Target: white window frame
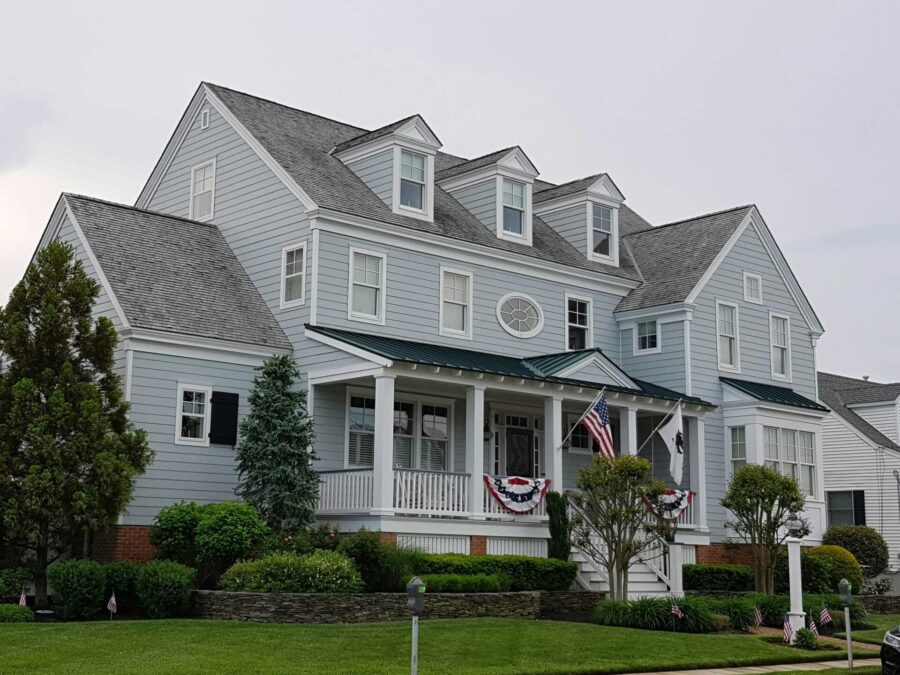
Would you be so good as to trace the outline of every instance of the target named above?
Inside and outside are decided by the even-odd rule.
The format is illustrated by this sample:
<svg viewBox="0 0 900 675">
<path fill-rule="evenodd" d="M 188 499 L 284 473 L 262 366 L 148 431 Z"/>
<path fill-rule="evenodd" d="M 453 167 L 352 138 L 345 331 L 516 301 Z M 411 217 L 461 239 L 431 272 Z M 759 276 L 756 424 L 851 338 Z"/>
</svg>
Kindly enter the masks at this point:
<svg viewBox="0 0 900 675">
<path fill-rule="evenodd" d="M 771 375 L 773 379 L 789 382 L 792 382 L 792 364 L 791 341 L 791 320 L 789 315 L 769 311 L 769 332 L 770 354 Z M 774 340 L 774 319 L 780 319 L 785 321 L 785 341 L 786 343 L 784 347 L 776 347 Z M 783 348 L 786 350 L 785 363 L 785 374 L 780 374 L 776 373 L 775 368 L 776 359 L 775 358 L 775 348 Z"/>
<path fill-rule="evenodd" d="M 816 432 L 789 427 L 782 427 L 771 424 L 764 424 L 762 428 L 762 452 L 763 465 L 770 463 L 775 464 L 775 470 L 785 476 L 790 475 L 784 472 L 785 465 L 793 467 L 795 472 L 793 476 L 802 490 L 801 479 L 801 466 L 812 466 L 812 483 L 810 493 L 803 496 L 812 499 L 817 499 L 819 487 L 819 468 L 820 454 L 818 450 L 818 436 Z M 801 461 L 801 443 L 800 439 L 802 433 L 811 434 L 813 438 L 812 448 L 813 456 L 812 464 Z M 775 430 L 776 442 L 775 450 L 777 456 L 773 458 L 768 457 L 766 453 L 766 432 L 770 429 Z M 785 459 L 787 445 L 786 440 L 786 433 L 793 434 L 794 440 L 794 460 Z"/>
<path fill-rule="evenodd" d="M 761 275 L 756 274 L 744 271 L 743 276 L 743 281 L 744 301 L 755 304 L 763 304 L 763 288 Z M 754 299 L 750 294 L 749 291 L 748 281 L 753 280 L 757 281 L 759 292 L 759 297 Z"/>
<path fill-rule="evenodd" d="M 214 156 L 212 159 L 193 166 L 191 167 L 190 176 L 190 190 L 189 213 L 189 218 L 201 222 L 206 222 L 213 219 L 215 214 L 215 201 L 217 172 L 216 159 Z M 213 175 L 213 183 L 211 191 L 211 201 L 210 212 L 208 216 L 200 218 L 195 216 L 193 211 L 195 194 L 194 192 L 195 180 L 195 175 L 198 170 L 205 168 L 211 166 Z"/>
<path fill-rule="evenodd" d="M 742 461 L 744 466 L 751 464 L 750 459 L 747 424 L 736 424 L 735 425 L 726 427 L 727 432 L 726 439 L 728 446 L 729 459 L 728 466 L 729 476 L 733 476 L 735 472 L 735 461 Z M 743 432 L 744 458 L 735 458 L 734 453 L 734 446 L 733 431 L 740 428 Z"/>
<path fill-rule="evenodd" d="M 543 330 L 545 318 L 542 308 L 534 298 L 526 294 L 518 292 L 512 292 L 506 294 L 499 299 L 496 306 L 496 313 L 497 319 L 501 327 L 509 334 L 516 338 L 527 339 L 531 338 L 539 334 Z M 514 297 L 521 298 L 529 302 L 536 308 L 538 315 L 538 323 L 536 327 L 530 331 L 523 333 L 518 333 L 506 324 L 502 317 L 501 309 L 505 301 Z"/>
<path fill-rule="evenodd" d="M 393 148 L 393 164 L 392 209 L 393 213 L 431 222 L 433 221 L 434 201 L 434 155 L 419 148 L 397 143 Z M 409 207 L 401 206 L 400 201 L 401 171 L 402 155 L 403 151 L 425 156 L 425 184 L 423 205 L 424 209 L 420 210 Z"/>
<path fill-rule="evenodd" d="M 185 445 L 203 447 L 210 447 L 209 437 L 212 407 L 212 387 L 207 385 L 198 385 L 179 382 L 177 386 L 176 412 L 175 425 L 175 438 L 174 443 L 177 445 Z M 206 396 L 206 405 L 204 415 L 203 437 L 198 439 L 181 437 L 183 409 L 183 396 L 186 391 L 197 392 L 203 392 Z"/>
<path fill-rule="evenodd" d="M 599 202 L 587 201 L 587 255 L 589 260 L 611 265 L 618 266 L 619 262 L 619 209 L 617 205 Z M 594 253 L 594 231 L 593 224 L 595 203 L 596 206 L 609 209 L 611 213 L 610 255 L 606 256 Z"/>
<path fill-rule="evenodd" d="M 717 355 L 718 369 L 725 371 L 737 373 L 741 373 L 740 340 L 740 325 L 739 306 L 731 302 L 716 299 L 715 303 L 716 307 L 715 316 L 715 336 L 717 351 Z M 726 306 L 734 309 L 734 319 L 735 363 L 731 365 L 724 363 L 723 364 L 720 341 L 719 315 L 721 306 Z"/>
<path fill-rule="evenodd" d="M 440 266 L 439 313 L 439 334 L 443 336 L 467 339 L 471 340 L 473 336 L 473 296 L 474 276 L 472 272 L 455 268 Z M 452 274 L 460 276 L 467 277 L 466 322 L 464 331 L 459 331 L 451 329 L 445 328 L 444 323 L 444 287 L 446 274 Z"/>
<path fill-rule="evenodd" d="M 280 276 L 280 307 L 283 309 L 305 304 L 306 286 L 305 280 L 308 268 L 307 253 L 308 249 L 306 240 L 285 246 L 282 250 Z M 301 275 L 301 293 L 300 298 L 292 300 L 286 300 L 287 280 L 286 267 L 287 253 L 302 249 L 303 271 Z"/>
<path fill-rule="evenodd" d="M 404 205 L 398 201 L 398 208 L 406 211 L 410 211 L 422 214 L 427 213 L 428 207 L 428 155 L 405 148 L 400 148 L 400 184 L 401 188 L 400 193 L 402 196 L 402 181 L 406 180 L 422 187 L 422 208 L 420 209 L 410 206 Z M 402 163 L 404 153 L 410 155 L 421 157 L 423 161 L 423 181 L 419 181 L 411 178 L 404 178 L 402 174 L 403 165 Z"/>
<path fill-rule="evenodd" d="M 585 455 L 592 455 L 594 442 L 592 438 L 588 432 L 588 448 L 584 448 L 574 447 L 571 443 L 571 441 L 567 443 L 567 451 L 572 454 Z M 579 422 L 580 415 L 576 413 L 567 413 L 566 418 L 566 431 L 573 430 L 576 422 Z"/>
<path fill-rule="evenodd" d="M 385 253 L 362 248 L 350 247 L 348 262 L 348 316 L 349 320 L 375 324 L 385 325 L 385 321 L 387 286 L 387 254 Z M 381 258 L 381 270 L 380 301 L 377 315 L 371 315 L 353 312 L 354 266 L 355 255 L 363 255 Z"/>
<path fill-rule="evenodd" d="M 200 117 L 200 129 L 203 130 L 209 128 L 210 114 L 209 108 L 205 108 L 201 110 Z"/>
<path fill-rule="evenodd" d="M 635 356 L 653 354 L 661 352 L 661 322 L 655 318 L 647 318 L 643 319 L 636 319 L 634 323 L 634 327 L 632 332 L 633 336 L 633 352 Z M 639 326 L 650 322 L 654 322 L 656 330 L 656 347 L 652 348 L 640 349 Z"/>
<path fill-rule="evenodd" d="M 575 324 L 570 324 L 568 305 L 570 300 L 587 303 L 587 319 L 585 349 L 592 349 L 594 345 L 593 338 L 593 301 L 590 297 L 565 292 L 564 317 L 564 347 L 566 351 L 574 351 L 569 348 L 569 336 L 570 328 Z"/>
<path fill-rule="evenodd" d="M 531 245 L 533 237 L 532 232 L 533 210 L 532 202 L 533 190 L 533 184 L 526 180 L 501 175 L 496 175 L 496 234 L 499 239 Z M 503 229 L 504 198 L 504 181 L 509 181 L 523 185 L 523 231 L 521 235 L 508 232 Z"/>
</svg>

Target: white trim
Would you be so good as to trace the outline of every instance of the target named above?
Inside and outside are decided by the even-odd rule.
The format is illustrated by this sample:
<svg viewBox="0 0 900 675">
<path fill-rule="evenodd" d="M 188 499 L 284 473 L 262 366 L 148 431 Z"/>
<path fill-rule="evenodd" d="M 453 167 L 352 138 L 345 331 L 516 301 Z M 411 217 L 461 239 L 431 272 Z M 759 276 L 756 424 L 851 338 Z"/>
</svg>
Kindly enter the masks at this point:
<svg viewBox="0 0 900 675">
<path fill-rule="evenodd" d="M 544 326 L 544 313 L 538 302 L 528 295 L 520 292 L 512 292 L 506 294 L 499 299 L 496 305 L 496 317 L 501 327 L 509 334 L 516 338 L 527 339 L 538 335 L 542 330 Z M 504 302 L 512 298 L 520 298 L 525 300 L 533 305 L 537 311 L 538 315 L 538 323 L 536 327 L 530 331 L 523 333 L 517 333 L 504 322 L 501 313 L 501 308 Z"/>
<path fill-rule="evenodd" d="M 585 349 L 592 349 L 594 345 L 593 304 L 593 299 L 589 296 L 579 295 L 566 291 L 564 294 L 564 349 L 567 351 L 575 351 L 569 348 L 569 330 L 570 326 L 568 314 L 569 313 L 568 306 L 570 300 L 587 303 L 587 324 L 586 328 L 587 332 L 586 337 Z"/>
<path fill-rule="evenodd" d="M 351 163 L 380 152 L 394 145 L 398 144 L 420 153 L 433 154 L 443 146 L 440 141 L 423 118 L 419 115 L 415 115 L 407 122 L 390 133 L 341 151 L 335 153 L 333 148 L 331 154 L 345 163 Z M 415 130 L 416 134 L 411 134 L 410 130 Z M 361 136 L 370 132 L 364 132 Z"/>
<path fill-rule="evenodd" d="M 308 384 L 313 386 L 317 385 L 328 384 L 369 377 L 381 377 L 384 373 L 384 369 L 378 366 L 361 366 L 357 364 L 350 365 L 332 368 L 314 369 L 310 369 L 306 375 Z"/>
<path fill-rule="evenodd" d="M 209 436 L 212 406 L 212 387 L 207 385 L 198 385 L 183 383 L 179 381 L 177 388 L 176 417 L 175 420 L 175 439 L 174 443 L 177 445 L 187 445 L 205 447 L 209 447 L 210 443 Z M 199 439 L 187 438 L 181 437 L 180 433 L 183 411 L 183 395 L 185 391 L 202 392 L 206 394 L 204 414 L 203 436 Z"/>
<path fill-rule="evenodd" d="M 190 172 L 190 186 L 189 219 L 195 220 L 199 222 L 207 222 L 213 219 L 215 214 L 215 202 L 217 175 L 216 157 L 214 155 L 211 159 L 205 161 L 191 167 Z M 195 182 L 195 173 L 199 170 L 209 167 L 211 165 L 213 174 L 212 180 L 210 213 L 206 216 L 202 218 L 195 216 L 193 211 L 195 194 L 194 192 Z"/>
<path fill-rule="evenodd" d="M 740 329 L 739 308 L 737 304 L 717 298 L 715 300 L 715 335 L 717 351 L 717 363 L 719 371 L 726 371 L 732 373 L 741 373 L 740 344 Z M 733 365 L 723 364 L 721 357 L 719 326 L 719 306 L 727 306 L 734 309 L 734 318 L 735 362 Z"/>
<path fill-rule="evenodd" d="M 271 350 L 265 354 L 251 355 L 232 350 L 155 339 L 146 339 L 139 337 L 131 337 L 129 341 L 132 351 L 157 355 L 162 355 L 221 363 L 259 367 L 271 353 L 287 353 L 282 351 Z"/>
<path fill-rule="evenodd" d="M 743 287 L 744 301 L 762 305 L 763 303 L 763 288 L 762 277 L 761 275 L 744 271 L 743 274 Z M 759 297 L 755 299 L 751 297 L 748 291 L 748 280 L 757 280 L 759 292 Z"/>
<path fill-rule="evenodd" d="M 600 203 L 599 205 L 610 210 L 610 255 L 606 256 L 594 253 L 593 234 L 594 230 L 593 225 L 593 218 L 595 202 L 592 199 L 587 206 L 587 256 L 590 260 L 617 267 L 619 264 L 619 211 L 618 206 L 604 203 Z"/>
<path fill-rule="evenodd" d="M 133 362 L 134 352 L 130 345 L 130 340 L 124 340 L 123 344 L 125 355 L 125 362 L 124 395 L 125 401 L 130 403 L 132 399 L 133 367 Z"/>
<path fill-rule="evenodd" d="M 692 397 L 692 370 L 691 347 L 691 319 L 685 318 L 683 322 L 684 350 L 685 384 L 685 394 Z"/>
<path fill-rule="evenodd" d="M 613 382 L 620 386 L 633 389 L 640 389 L 634 381 L 630 379 L 627 375 L 612 362 L 607 359 L 602 353 L 593 352 L 589 354 L 584 358 L 562 369 L 551 374 L 554 377 L 569 377 L 577 373 L 585 367 L 589 365 L 595 365 L 608 375 Z"/>
<path fill-rule="evenodd" d="M 672 322 L 692 319 L 695 305 L 683 303 L 674 303 L 674 304 L 654 306 L 650 307 L 623 311 L 614 313 L 615 317 L 620 323 L 622 328 L 628 328 L 628 322 L 636 321 L 648 317 L 655 317 L 662 323 Z"/>
<path fill-rule="evenodd" d="M 387 253 L 381 252 L 349 246 L 348 269 L 347 319 L 354 321 L 385 325 L 387 285 Z M 380 296 L 380 306 L 375 309 L 379 312 L 375 315 L 356 313 L 353 310 L 354 264 L 355 255 L 364 255 L 381 259 L 379 292 Z"/>
<path fill-rule="evenodd" d="M 773 379 L 785 382 L 792 382 L 792 360 L 791 337 L 791 318 L 789 315 L 776 312 L 769 310 L 769 351 L 771 371 L 771 375 Z M 786 341 L 786 372 L 782 375 L 775 372 L 774 367 L 775 363 L 774 354 L 775 345 L 773 339 L 773 319 L 777 318 L 785 320 L 786 333 L 785 337 Z"/>
<path fill-rule="evenodd" d="M 524 244 L 531 246 L 533 239 L 533 229 L 532 202 L 533 184 L 525 180 L 512 178 L 499 174 L 496 177 L 496 234 L 499 239 Z M 522 236 L 508 231 L 504 230 L 504 185 L 506 181 L 523 185 L 523 231 Z"/>
<path fill-rule="evenodd" d="M 393 361 L 379 355 L 351 345 L 341 340 L 333 338 L 318 332 L 313 328 L 304 330 L 304 336 L 352 355 L 370 362 L 378 366 L 385 368 L 393 366 Z"/>
<path fill-rule="evenodd" d="M 311 286 L 310 291 L 310 313 L 309 322 L 313 325 L 317 324 L 318 291 L 319 263 L 319 245 L 320 231 L 316 228 L 312 228 L 312 255 L 310 277 L 310 282 Z"/>
<path fill-rule="evenodd" d="M 307 240 L 306 239 L 284 246 L 281 251 L 280 290 L 279 307 L 283 309 L 304 305 L 306 300 L 306 278 L 308 271 L 308 253 Z M 285 295 L 287 283 L 286 266 L 286 259 L 287 253 L 301 248 L 303 252 L 303 269 L 301 275 L 301 293 L 299 298 L 289 301 L 285 299 Z"/>
<path fill-rule="evenodd" d="M 572 206 L 583 205 L 586 201 L 591 200 L 616 208 L 626 199 L 612 180 L 607 174 L 602 174 L 597 180 L 583 191 L 541 201 L 535 206 L 535 213 L 544 214 L 568 208 Z"/>
<path fill-rule="evenodd" d="M 727 241 L 698 281 L 692 290 L 685 299 L 685 303 L 695 303 L 700 293 L 710 279 L 718 269 L 752 221 L 752 214 L 755 208 L 750 208 L 741 223 Z"/>
<path fill-rule="evenodd" d="M 634 326 L 632 330 L 633 344 L 633 356 L 640 356 L 659 353 L 662 351 L 661 336 L 661 325 L 660 321 L 654 318 L 650 318 L 642 320 L 638 320 L 634 322 Z M 655 327 L 656 347 L 652 348 L 642 349 L 639 346 L 639 325 L 654 322 Z"/>
<path fill-rule="evenodd" d="M 210 112 L 208 106 L 202 108 L 200 112 L 200 129 L 205 130 L 209 127 L 210 117 Z"/>
<path fill-rule="evenodd" d="M 473 337 L 473 324 L 474 294 L 473 290 L 474 284 L 474 274 L 470 271 L 448 267 L 441 265 L 439 269 L 439 335 L 444 336 L 471 340 Z M 444 300 L 443 296 L 444 282 L 444 278 L 447 273 L 465 277 L 468 279 L 467 286 L 467 296 L 465 310 L 465 331 L 460 331 L 445 328 L 443 323 L 444 319 Z"/>
</svg>

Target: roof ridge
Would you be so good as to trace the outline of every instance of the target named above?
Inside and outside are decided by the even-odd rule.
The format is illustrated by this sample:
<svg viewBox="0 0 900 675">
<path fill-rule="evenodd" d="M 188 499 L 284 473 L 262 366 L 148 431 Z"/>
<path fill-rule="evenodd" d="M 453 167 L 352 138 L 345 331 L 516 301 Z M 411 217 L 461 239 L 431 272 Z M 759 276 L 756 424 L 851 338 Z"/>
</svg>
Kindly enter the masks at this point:
<svg viewBox="0 0 900 675">
<path fill-rule="evenodd" d="M 824 371 L 818 371 L 818 375 L 824 375 L 828 377 L 839 378 L 843 380 L 847 380 L 858 383 L 860 386 L 855 388 L 864 388 L 870 386 L 896 386 L 900 385 L 900 382 L 882 382 L 863 379 Z"/>
<path fill-rule="evenodd" d="M 68 192 L 62 192 L 62 196 L 85 200 L 93 202 L 126 209 L 140 213 L 163 217 L 188 223 L 201 226 L 205 228 L 219 230 L 213 222 L 203 222 L 184 217 L 148 209 L 143 209 L 139 207 L 132 205 L 115 202 L 83 194 Z"/>
<path fill-rule="evenodd" d="M 707 218 L 744 209 L 755 207 L 752 203 L 708 213 L 656 226 L 650 226 L 652 228 L 625 235 L 627 237 L 658 231 L 671 226 L 685 224 Z"/>
<path fill-rule="evenodd" d="M 605 175 L 609 172 L 598 172 L 598 173 L 585 176 L 556 184 L 551 184 L 551 186 L 538 191 L 534 194 L 537 194 L 557 188 L 564 187 L 571 184 L 594 178 L 598 178 Z"/>
<path fill-rule="evenodd" d="M 438 174 L 456 169 L 467 163 L 474 162 L 488 157 L 492 155 L 510 151 L 516 148 L 521 148 L 518 144 L 508 147 L 488 152 L 480 156 L 468 159 L 463 159 L 463 161 L 453 166 L 446 168 L 435 173 Z M 459 157 L 458 155 L 454 155 L 454 157 Z"/>
</svg>

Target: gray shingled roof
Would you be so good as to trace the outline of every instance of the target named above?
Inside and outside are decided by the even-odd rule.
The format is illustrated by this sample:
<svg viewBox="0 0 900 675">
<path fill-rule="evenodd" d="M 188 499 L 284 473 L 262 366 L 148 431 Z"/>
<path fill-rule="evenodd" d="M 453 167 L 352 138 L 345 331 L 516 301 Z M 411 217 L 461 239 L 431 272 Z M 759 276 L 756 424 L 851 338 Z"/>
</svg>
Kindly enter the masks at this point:
<svg viewBox="0 0 900 675">
<path fill-rule="evenodd" d="M 291 349 L 291 344 L 216 226 L 77 195 L 65 194 L 64 198 L 85 235 L 130 324 L 136 327 L 225 340 L 287 350 Z"/>
<path fill-rule="evenodd" d="M 511 146 L 506 148 L 486 154 L 480 157 L 469 160 L 465 160 L 447 168 L 443 169 L 435 173 L 435 180 L 440 181 L 465 173 L 489 166 L 495 164 L 506 155 L 519 146 Z"/>
<path fill-rule="evenodd" d="M 368 218 L 416 230 L 474 243 L 572 267 L 633 280 L 641 279 L 629 255 L 622 255 L 619 269 L 589 260 L 563 237 L 538 217 L 533 218 L 532 246 L 499 239 L 456 200 L 439 187 L 435 188 L 434 223 L 396 214 L 345 165 L 330 153 L 335 146 L 361 136 L 366 130 L 219 86 L 206 83 L 209 88 L 279 164 L 309 195 L 320 207 Z M 439 152 L 436 158 L 436 171 L 443 171 L 466 160 Z"/>
<path fill-rule="evenodd" d="M 417 116 L 418 115 L 412 115 L 395 122 L 384 126 L 378 129 L 365 133 L 341 143 L 334 147 L 332 154 L 337 154 L 341 152 L 363 144 L 364 143 L 386 136 Z"/>
<path fill-rule="evenodd" d="M 623 237 L 623 242 L 633 257 L 645 282 L 617 304 L 616 311 L 625 311 L 669 304 L 685 300 L 753 206 L 747 205 L 632 233 Z"/>
<path fill-rule="evenodd" d="M 592 175 L 561 184 L 548 187 L 535 192 L 533 199 L 536 204 L 545 201 L 574 194 L 585 191 L 594 183 L 602 177 L 608 174 L 602 173 Z"/>
<path fill-rule="evenodd" d="M 900 451 L 900 446 L 847 406 L 856 403 L 894 400 L 900 393 L 900 383 L 883 384 L 822 372 L 818 372 L 818 385 L 819 397 L 838 415 L 877 445 Z"/>
</svg>

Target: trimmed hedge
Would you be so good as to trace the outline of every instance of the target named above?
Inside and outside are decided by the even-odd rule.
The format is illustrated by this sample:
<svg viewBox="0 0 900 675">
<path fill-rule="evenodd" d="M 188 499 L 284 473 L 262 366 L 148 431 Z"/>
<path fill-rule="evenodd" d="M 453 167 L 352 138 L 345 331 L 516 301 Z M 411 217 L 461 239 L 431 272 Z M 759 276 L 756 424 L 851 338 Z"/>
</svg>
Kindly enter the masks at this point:
<svg viewBox="0 0 900 675">
<path fill-rule="evenodd" d="M 688 564 L 683 566 L 683 581 L 685 589 L 701 591 L 727 591 L 740 592 L 754 590 L 754 578 L 752 570 L 749 565 L 731 564 Z"/>
<path fill-rule="evenodd" d="M 11 568 L 0 568 L 0 603 L 17 601 L 21 593 L 22 589 L 30 583 L 32 579 L 32 575 L 31 571 L 23 567 L 13 567 Z"/>
<path fill-rule="evenodd" d="M 65 620 L 92 618 L 105 606 L 106 571 L 103 565 L 97 562 L 88 560 L 71 560 L 52 564 L 48 570 L 48 578 L 53 590 L 53 606 Z"/>
<path fill-rule="evenodd" d="M 833 564 L 831 559 L 827 557 L 810 555 L 806 550 L 801 550 L 801 568 L 802 590 L 806 593 L 833 593 L 838 589 L 833 584 Z M 776 559 L 774 582 L 775 582 L 775 593 L 789 593 L 789 574 L 788 555 L 787 551 L 781 550 Z"/>
<path fill-rule="evenodd" d="M 123 560 L 105 564 L 106 586 L 105 596 L 108 597 L 115 593 L 118 613 L 132 613 L 137 611 L 139 606 L 137 598 L 137 584 L 141 565 L 132 561 Z"/>
<path fill-rule="evenodd" d="M 472 576 L 451 574 L 432 574 L 421 577 L 425 584 L 427 593 L 494 593 L 508 590 L 508 582 L 504 577 L 497 575 L 476 574 Z M 412 578 L 411 576 L 406 583 Z"/>
<path fill-rule="evenodd" d="M 843 547 L 853 554 L 862 568 L 864 577 L 870 579 L 878 576 L 889 565 L 889 549 L 884 539 L 875 529 L 862 525 L 849 525 L 845 526 L 831 526 L 826 532 L 823 539 L 823 544 Z"/>
<path fill-rule="evenodd" d="M 324 550 L 317 550 L 310 554 L 299 556 L 288 553 L 273 554 L 260 559 L 236 563 L 221 577 L 219 585 L 222 590 L 231 591 L 269 593 L 352 593 L 361 591 L 363 587 L 362 578 L 351 560 L 341 553 Z"/>
<path fill-rule="evenodd" d="M 480 555 L 472 556 L 461 554 L 424 554 L 419 568 L 414 571 L 421 575 L 437 574 L 472 575 L 481 574 L 502 576 L 506 578 L 512 591 L 548 590 L 552 591 L 567 590 L 575 580 L 576 572 L 576 563 L 554 559 L 509 555 Z"/>
<path fill-rule="evenodd" d="M 336 550 L 351 559 L 361 575 L 366 592 L 396 592 L 405 590 L 405 579 L 422 567 L 422 553 L 418 550 L 399 547 L 395 544 L 381 542 L 379 533 L 364 529 L 342 538 Z"/>
<path fill-rule="evenodd" d="M 684 615 L 683 619 L 676 617 L 672 612 L 673 599 L 666 597 L 652 597 L 626 601 L 601 601 L 594 610 L 593 620 L 601 625 L 633 628 L 650 630 L 673 631 L 691 633 L 709 633 L 717 630 L 727 630 L 730 625 L 726 618 L 720 617 L 711 610 L 706 598 L 694 597 L 686 597 L 675 600 Z"/>
<path fill-rule="evenodd" d="M 763 624 L 769 627 L 778 628 L 782 627 L 784 615 L 790 608 L 790 600 L 788 596 L 782 595 L 756 595 L 755 600 L 763 616 Z M 836 624 L 843 616 L 843 606 L 840 596 L 832 594 L 803 594 L 803 607 L 816 618 L 823 604 L 828 608 Z M 867 622 L 868 614 L 864 606 L 854 599 L 850 607 L 851 621 L 860 627 Z M 750 596 L 753 603 L 755 596 Z"/>
<path fill-rule="evenodd" d="M 809 556 L 831 561 L 830 569 L 831 575 L 829 592 L 836 592 L 841 579 L 846 578 L 851 584 L 853 593 L 857 594 L 861 592 L 863 584 L 863 575 L 861 566 L 852 553 L 842 547 L 831 545 L 824 545 L 810 548 L 808 552 Z"/>
<path fill-rule="evenodd" d="M 16 604 L 0 604 L 0 624 L 5 623 L 22 623 L 34 621 L 34 615 L 31 609 L 27 607 L 22 607 Z"/>
<path fill-rule="evenodd" d="M 189 612 L 196 581 L 196 570 L 178 563 L 167 561 L 155 561 L 140 567 L 136 588 L 138 601 L 146 614 L 152 618 L 166 618 L 184 616 Z"/>
</svg>

